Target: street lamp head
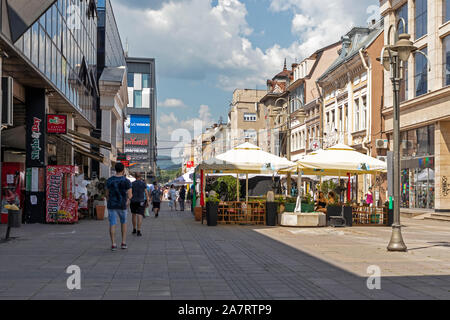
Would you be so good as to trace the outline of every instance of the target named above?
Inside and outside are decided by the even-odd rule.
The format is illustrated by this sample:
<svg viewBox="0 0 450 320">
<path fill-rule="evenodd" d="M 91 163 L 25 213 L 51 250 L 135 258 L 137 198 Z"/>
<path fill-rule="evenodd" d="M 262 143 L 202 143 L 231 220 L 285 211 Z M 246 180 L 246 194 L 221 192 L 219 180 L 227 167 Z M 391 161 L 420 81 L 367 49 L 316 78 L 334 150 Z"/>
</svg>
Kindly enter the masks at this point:
<svg viewBox="0 0 450 320">
<path fill-rule="evenodd" d="M 389 54 L 390 47 L 386 46 L 388 47 L 384 47 L 382 53 L 382 59 L 381 63 L 386 71 L 390 72 L 390 52 Z"/>
<path fill-rule="evenodd" d="M 396 43 L 392 48 L 393 51 L 398 52 L 400 60 L 404 62 L 407 62 L 409 58 L 411 53 L 417 50 L 417 47 L 414 46 L 412 41 L 410 40 L 411 36 L 406 33 L 404 33 L 399 35 L 399 39 Z"/>
</svg>

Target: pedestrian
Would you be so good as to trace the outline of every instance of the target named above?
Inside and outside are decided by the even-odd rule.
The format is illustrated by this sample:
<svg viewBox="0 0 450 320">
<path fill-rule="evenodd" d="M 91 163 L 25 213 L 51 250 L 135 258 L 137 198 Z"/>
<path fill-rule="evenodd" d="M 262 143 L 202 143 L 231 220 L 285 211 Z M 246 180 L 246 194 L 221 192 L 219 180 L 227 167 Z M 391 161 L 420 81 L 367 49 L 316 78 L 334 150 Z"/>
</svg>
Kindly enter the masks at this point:
<svg viewBox="0 0 450 320">
<path fill-rule="evenodd" d="M 151 194 L 152 201 L 153 207 L 153 212 L 155 213 L 155 217 L 156 219 L 159 215 L 160 207 L 161 202 L 162 192 L 160 188 L 157 183 L 158 182 L 154 182 L 154 189 Z"/>
<path fill-rule="evenodd" d="M 136 180 L 132 184 L 132 197 L 130 205 L 132 216 L 133 231 L 132 234 L 136 234 L 138 237 L 142 236 L 141 228 L 143 219 L 145 215 L 145 210 L 148 205 L 147 199 L 149 198 L 146 183 L 141 179 L 141 175 L 137 172 L 135 175 Z"/>
<path fill-rule="evenodd" d="M 185 209 L 185 205 L 186 193 L 185 186 L 182 186 L 180 191 L 179 192 L 179 197 L 180 211 L 184 211 Z"/>
<path fill-rule="evenodd" d="M 131 183 L 125 176 L 125 169 L 123 163 L 117 163 L 115 166 L 116 175 L 109 178 L 106 184 L 106 191 L 108 215 L 110 226 L 110 236 L 112 245 L 111 248 L 114 252 L 117 248 L 115 241 L 115 231 L 117 223 L 117 218 L 120 218 L 122 238 L 121 249 L 127 249 L 126 238 L 127 208 L 132 197 Z"/>
<path fill-rule="evenodd" d="M 373 205 L 373 200 L 372 187 L 369 187 L 369 189 L 366 195 L 366 202 L 369 207 L 372 207 Z"/>
<path fill-rule="evenodd" d="M 174 207 L 176 212 L 177 211 L 176 200 L 176 191 L 173 184 L 170 188 L 169 191 L 169 206 L 171 209 L 172 212 L 173 210 Z"/>
</svg>

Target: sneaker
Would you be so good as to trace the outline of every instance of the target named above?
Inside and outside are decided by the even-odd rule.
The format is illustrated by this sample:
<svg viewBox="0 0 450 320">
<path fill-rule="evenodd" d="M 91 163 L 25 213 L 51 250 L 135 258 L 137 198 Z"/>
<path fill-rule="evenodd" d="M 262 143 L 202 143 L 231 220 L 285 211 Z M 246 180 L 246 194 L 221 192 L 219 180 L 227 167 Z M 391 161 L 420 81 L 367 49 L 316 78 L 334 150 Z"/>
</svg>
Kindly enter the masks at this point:
<svg viewBox="0 0 450 320">
<path fill-rule="evenodd" d="M 124 250 L 128 248 L 127 245 L 128 244 L 123 244 L 122 242 L 121 247 L 121 249 L 125 249 Z"/>
<path fill-rule="evenodd" d="M 116 245 L 112 245 L 111 248 L 112 251 L 116 251 L 117 250 L 117 246 Z"/>
<path fill-rule="evenodd" d="M 142 235 L 141 231 L 137 231 L 137 236 L 139 237 L 143 236 Z"/>
<path fill-rule="evenodd" d="M 132 234 L 136 234 L 137 233 L 136 229 L 133 229 L 133 230 Z"/>
</svg>

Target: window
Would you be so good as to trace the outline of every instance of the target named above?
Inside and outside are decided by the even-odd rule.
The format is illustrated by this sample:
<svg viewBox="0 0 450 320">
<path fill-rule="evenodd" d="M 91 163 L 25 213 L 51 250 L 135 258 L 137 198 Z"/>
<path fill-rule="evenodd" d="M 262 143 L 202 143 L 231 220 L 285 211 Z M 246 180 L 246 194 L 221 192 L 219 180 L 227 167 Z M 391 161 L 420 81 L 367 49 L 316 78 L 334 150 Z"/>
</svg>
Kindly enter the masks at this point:
<svg viewBox="0 0 450 320">
<path fill-rule="evenodd" d="M 427 0 L 416 0 L 415 3 L 415 33 L 416 39 L 417 39 L 427 34 L 427 19 Z"/>
<path fill-rule="evenodd" d="M 332 116 L 332 127 L 335 127 L 335 110 L 334 110 L 331 112 Z"/>
<path fill-rule="evenodd" d="M 363 96 L 362 99 L 362 114 L 361 125 L 361 129 L 366 129 L 367 110 L 367 100 L 366 96 Z"/>
<path fill-rule="evenodd" d="M 348 130 L 348 104 L 345 104 L 344 108 L 345 122 L 345 132 L 349 131 Z"/>
<path fill-rule="evenodd" d="M 402 102 L 408 100 L 408 62 L 403 62 L 403 73 L 402 78 L 403 78 L 400 83 L 400 102 Z"/>
<path fill-rule="evenodd" d="M 142 91 L 138 90 L 135 90 L 134 93 L 134 108 L 142 108 Z"/>
<path fill-rule="evenodd" d="M 148 74 L 142 74 L 142 87 L 145 88 L 150 88 L 150 75 Z"/>
<path fill-rule="evenodd" d="M 444 0 L 443 2 L 444 6 L 443 11 L 443 16 L 444 20 L 443 23 L 450 21 L 450 0 Z"/>
<path fill-rule="evenodd" d="M 249 122 L 256 122 L 257 120 L 257 118 L 256 113 L 244 113 L 244 121 Z"/>
<path fill-rule="evenodd" d="M 450 35 L 443 39 L 444 59 L 444 66 L 443 70 L 444 72 L 444 85 L 446 86 L 450 85 Z"/>
<path fill-rule="evenodd" d="M 134 87 L 134 73 L 128 73 L 127 80 L 128 83 L 128 87 Z"/>
<path fill-rule="evenodd" d="M 255 130 L 244 130 L 244 138 L 247 139 L 256 139 L 257 135 Z"/>
<path fill-rule="evenodd" d="M 427 82 L 427 61 L 425 57 L 421 54 L 416 52 L 415 57 L 415 88 L 416 96 L 419 96 L 427 93 L 428 89 Z M 422 49 L 422 50 L 426 55 L 427 53 L 427 48 Z"/>
<path fill-rule="evenodd" d="M 355 99 L 357 100 L 354 100 L 355 106 L 355 128 L 354 126 L 355 131 L 359 131 L 360 129 L 360 112 L 359 99 Z"/>
</svg>

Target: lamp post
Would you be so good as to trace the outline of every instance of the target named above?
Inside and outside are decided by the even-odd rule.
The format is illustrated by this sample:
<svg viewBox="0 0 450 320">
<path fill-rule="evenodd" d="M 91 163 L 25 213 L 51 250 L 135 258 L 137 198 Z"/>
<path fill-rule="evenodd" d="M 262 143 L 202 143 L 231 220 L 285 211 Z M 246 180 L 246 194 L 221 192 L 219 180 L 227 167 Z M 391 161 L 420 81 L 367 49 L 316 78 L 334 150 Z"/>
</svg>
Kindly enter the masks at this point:
<svg viewBox="0 0 450 320">
<path fill-rule="evenodd" d="M 406 26 L 404 19 L 401 17 L 396 26 L 390 25 L 388 32 L 388 44 L 382 49 L 381 53 L 380 62 L 386 71 L 390 72 L 390 76 L 393 88 L 393 129 L 394 151 L 394 168 L 393 173 L 394 179 L 394 216 L 391 239 L 387 248 L 388 251 L 396 251 L 403 252 L 408 251 L 402 237 L 400 219 L 400 171 L 401 167 L 400 150 L 400 108 L 399 103 L 400 83 L 402 79 L 403 64 L 407 62 L 412 52 L 422 53 L 428 59 L 426 55 L 415 47 L 410 39 L 412 37 L 407 33 L 398 34 L 399 23 L 403 23 L 403 29 L 406 33 Z M 394 31 L 395 44 L 391 46 L 391 32 Z"/>
</svg>

